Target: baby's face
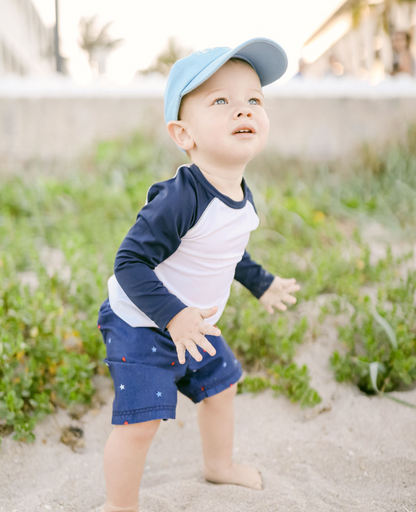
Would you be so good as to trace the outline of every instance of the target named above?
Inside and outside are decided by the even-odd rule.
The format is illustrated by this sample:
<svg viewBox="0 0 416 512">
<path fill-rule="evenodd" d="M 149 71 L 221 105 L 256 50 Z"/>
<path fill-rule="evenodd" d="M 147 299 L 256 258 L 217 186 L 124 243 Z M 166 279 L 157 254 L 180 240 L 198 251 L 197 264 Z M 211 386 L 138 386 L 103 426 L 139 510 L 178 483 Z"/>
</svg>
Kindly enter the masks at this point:
<svg viewBox="0 0 416 512">
<path fill-rule="evenodd" d="M 193 91 L 187 94 L 182 100 L 180 115 L 180 119 L 184 121 L 188 132 L 194 144 L 190 151 L 192 157 L 202 157 L 203 161 L 220 164 L 245 164 L 256 156 L 265 147 L 269 134 L 269 120 L 264 108 L 264 100 L 258 75 L 250 65 L 242 61 L 228 61 L 207 80 Z M 236 130 L 244 127 L 251 129 L 252 133 L 245 133 L 235 134 Z"/>
</svg>

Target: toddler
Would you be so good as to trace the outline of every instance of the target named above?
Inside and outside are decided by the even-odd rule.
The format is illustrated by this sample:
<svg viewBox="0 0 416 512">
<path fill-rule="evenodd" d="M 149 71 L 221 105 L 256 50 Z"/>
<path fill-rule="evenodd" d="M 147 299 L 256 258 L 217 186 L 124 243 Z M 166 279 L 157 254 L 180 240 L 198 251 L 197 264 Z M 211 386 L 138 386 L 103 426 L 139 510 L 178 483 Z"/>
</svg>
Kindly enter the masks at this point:
<svg viewBox="0 0 416 512">
<path fill-rule="evenodd" d="M 245 250 L 250 233 L 260 225 L 251 193 L 243 177 L 246 165 L 265 147 L 269 132 L 269 122 L 264 106 L 262 87 L 280 78 L 287 68 L 286 54 L 278 44 L 267 38 L 253 38 L 235 48 L 217 47 L 195 52 L 175 63 L 170 72 L 165 91 L 165 117 L 168 133 L 180 150 L 187 154 L 192 163 L 181 165 L 173 178 L 155 184 L 148 190 L 145 204 L 120 246 L 115 258 L 114 273 L 108 280 L 108 297 L 100 306 L 98 322 L 107 350 L 106 362 L 114 383 L 115 393 L 112 418 L 113 429 L 104 450 L 104 466 L 107 500 L 100 512 L 137 512 L 139 508 L 139 491 L 146 455 L 161 421 L 175 418 L 178 390 L 196 404 L 203 451 L 203 475 L 208 482 L 235 484 L 261 490 L 262 476 L 256 468 L 232 461 L 233 435 L 233 401 L 242 372 L 242 367 L 216 325 L 226 305 L 233 278 L 243 284 L 271 314 L 274 308 L 287 310 L 283 302 L 294 304 L 297 300 L 290 294 L 301 289 L 294 279 L 285 279 L 272 275 L 255 262 Z"/>
</svg>

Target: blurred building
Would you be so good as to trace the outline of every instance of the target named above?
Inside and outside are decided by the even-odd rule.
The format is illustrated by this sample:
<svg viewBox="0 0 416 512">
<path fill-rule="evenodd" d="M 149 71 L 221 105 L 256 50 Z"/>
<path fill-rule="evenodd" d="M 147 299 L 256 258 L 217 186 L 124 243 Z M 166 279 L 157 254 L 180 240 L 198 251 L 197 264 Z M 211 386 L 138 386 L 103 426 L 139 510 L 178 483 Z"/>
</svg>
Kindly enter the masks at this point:
<svg viewBox="0 0 416 512">
<path fill-rule="evenodd" d="M 54 33 L 53 28 L 46 28 L 31 0 L 0 0 L 0 76 L 11 74 L 45 76 L 55 71 L 54 40 Z"/>
<path fill-rule="evenodd" d="M 416 3 L 400 3 L 383 0 L 367 0 L 367 5 L 362 1 L 361 5 L 355 0 L 346 0 L 337 11 L 318 28 L 304 44 L 302 50 L 302 60 L 303 70 L 301 74 L 319 78 L 326 76 L 342 76 L 346 75 L 376 83 L 383 79 L 388 74 L 395 74 L 396 64 L 400 59 L 396 51 L 395 34 L 399 34 L 396 39 L 402 36 L 411 40 L 408 50 L 409 60 L 413 60 L 409 74 L 416 76 Z"/>
</svg>

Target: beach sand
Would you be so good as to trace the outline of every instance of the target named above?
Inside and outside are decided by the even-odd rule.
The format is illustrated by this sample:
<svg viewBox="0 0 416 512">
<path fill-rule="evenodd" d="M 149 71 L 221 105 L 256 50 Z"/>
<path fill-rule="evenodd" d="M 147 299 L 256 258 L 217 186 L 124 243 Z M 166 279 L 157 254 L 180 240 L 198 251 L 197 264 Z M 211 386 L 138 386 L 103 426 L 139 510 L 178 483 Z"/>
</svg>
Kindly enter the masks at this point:
<svg viewBox="0 0 416 512">
<path fill-rule="evenodd" d="M 301 409 L 299 405 L 282 396 L 275 398 L 271 389 L 259 394 L 238 394 L 235 399 L 235 428 L 234 461 L 254 465 L 262 473 L 264 490 L 258 491 L 234 485 L 213 484 L 204 480 L 201 470 L 202 454 L 197 421 L 197 406 L 179 392 L 176 419 L 162 422 L 148 453 L 140 491 L 140 512 L 178 511 L 199 512 L 276 512 L 351 512 L 355 511 L 382 512 L 416 512 L 416 409 L 376 396 L 366 396 L 351 384 L 337 383 L 327 360 L 335 349 L 340 349 L 336 328 L 344 320 L 339 316 L 325 319 L 315 340 L 309 333 L 305 343 L 299 346 L 295 360 L 300 365 L 307 364 L 311 375 L 311 384 L 322 396 L 322 403 L 312 408 Z M 36 440 L 32 445 L 13 441 L 11 435 L 3 439 L 0 455 L 0 512 L 39 512 L 44 511 L 87 512 L 105 502 L 105 483 L 103 469 L 103 450 L 111 429 L 111 411 L 114 394 L 111 378 L 96 375 L 93 380 L 102 404 L 84 414 L 79 420 L 71 419 L 67 410 L 59 409 L 56 415 L 46 417 L 35 429 Z M 61 429 L 69 425 L 83 429 L 82 445 L 74 449 L 60 441 Z M 315 303 L 304 302 L 297 307 L 296 315 L 307 315 L 311 327 L 317 324 L 320 302 L 326 299 L 321 295 Z M 416 405 L 416 389 L 391 394 Z M 383 252 L 383 245 L 374 243 L 371 250 Z"/>
</svg>

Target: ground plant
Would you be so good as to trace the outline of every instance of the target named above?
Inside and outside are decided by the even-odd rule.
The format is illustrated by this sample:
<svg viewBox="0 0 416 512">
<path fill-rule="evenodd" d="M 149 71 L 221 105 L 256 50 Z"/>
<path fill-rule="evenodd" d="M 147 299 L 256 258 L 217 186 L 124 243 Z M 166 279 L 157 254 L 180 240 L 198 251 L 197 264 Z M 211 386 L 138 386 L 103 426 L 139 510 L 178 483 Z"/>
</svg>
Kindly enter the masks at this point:
<svg viewBox="0 0 416 512">
<path fill-rule="evenodd" d="M 218 325 L 243 366 L 246 375 L 238 385 L 238 392 L 260 392 L 268 388 L 303 407 L 311 407 L 321 402 L 319 391 L 311 387 L 308 367 L 295 364 L 294 355 L 308 334 L 318 335 L 319 323 L 329 316 L 346 315 L 349 321 L 338 327 L 338 349 L 329 360 L 337 380 L 355 385 L 364 393 L 388 396 L 389 392 L 406 389 L 416 381 L 416 324 L 415 311 L 416 271 L 406 267 L 414 257 L 412 251 L 394 257 L 391 245 L 396 240 L 413 241 L 416 216 L 416 129 L 410 126 L 406 142 L 391 145 L 381 153 L 365 147 L 346 176 L 339 176 L 336 164 L 315 164 L 311 167 L 299 162 L 282 160 L 269 153 L 250 163 L 246 175 L 247 182 L 253 192 L 261 225 L 251 236 L 248 250 L 253 258 L 280 277 L 295 277 L 302 289 L 296 293 L 297 304 L 270 315 L 246 289 L 234 281 L 227 307 Z M 153 182 L 171 178 L 182 161 L 140 132 L 129 139 L 101 142 L 95 151 L 63 176 L 43 176 L 41 170 L 29 179 L 21 172 L 0 181 L 0 436 L 11 435 L 18 441 L 33 442 L 36 423 L 60 406 L 74 412 L 78 406 L 91 407 L 95 394 L 93 375 L 111 376 L 105 364 L 105 346 L 96 324 L 99 306 L 107 295 L 107 280 L 113 272 L 115 253 L 145 202 L 147 190 Z M 392 229 L 385 255 L 373 262 L 370 247 L 362 233 L 371 222 Z M 332 297 L 321 308 L 318 325 L 313 325 L 307 315 L 298 312 L 299 306 L 324 295 Z M 375 298 L 367 292 L 375 290 Z"/>
</svg>

